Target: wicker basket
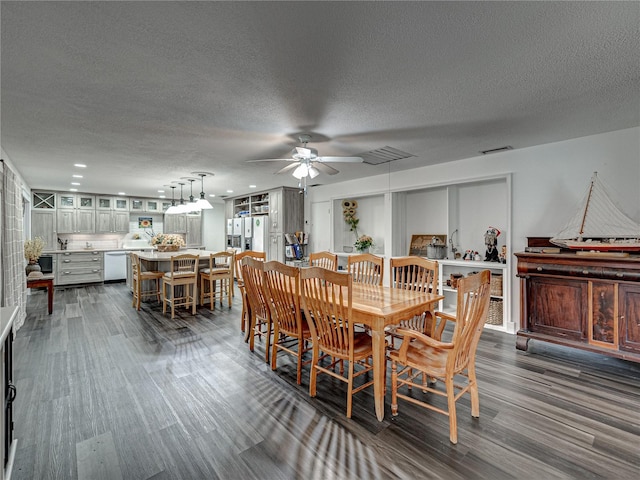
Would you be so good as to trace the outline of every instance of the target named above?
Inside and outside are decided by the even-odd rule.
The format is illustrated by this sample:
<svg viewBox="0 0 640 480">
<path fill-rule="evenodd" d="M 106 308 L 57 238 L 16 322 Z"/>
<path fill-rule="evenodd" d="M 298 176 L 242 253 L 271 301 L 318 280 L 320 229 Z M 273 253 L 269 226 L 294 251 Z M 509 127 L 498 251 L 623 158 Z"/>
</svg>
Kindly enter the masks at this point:
<svg viewBox="0 0 640 480">
<path fill-rule="evenodd" d="M 502 325 L 503 321 L 503 301 L 499 300 L 491 299 L 489 305 L 489 310 L 486 322 L 486 324 L 497 325 Z"/>
<path fill-rule="evenodd" d="M 170 244 L 168 245 L 158 245 L 156 246 L 158 251 L 161 252 L 175 252 L 179 250 L 181 246 L 177 245 Z"/>
<path fill-rule="evenodd" d="M 503 278 L 502 274 L 493 274 L 492 272 L 490 283 L 490 295 L 495 296 L 503 296 Z"/>
</svg>

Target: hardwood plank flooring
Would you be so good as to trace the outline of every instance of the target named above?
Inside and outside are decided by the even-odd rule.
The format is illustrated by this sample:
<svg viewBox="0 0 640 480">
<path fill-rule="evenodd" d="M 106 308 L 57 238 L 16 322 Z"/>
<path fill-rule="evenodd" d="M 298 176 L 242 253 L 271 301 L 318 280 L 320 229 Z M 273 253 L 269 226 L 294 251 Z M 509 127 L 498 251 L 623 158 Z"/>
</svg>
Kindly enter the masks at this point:
<svg viewBox="0 0 640 480">
<path fill-rule="evenodd" d="M 53 315 L 47 315 L 45 291 L 28 296 L 27 319 L 14 342 L 14 382 L 18 388 L 14 407 L 15 437 L 18 441 L 12 479 L 260 479 L 481 479 L 567 479 L 640 479 L 640 364 L 533 341 L 528 352 L 516 351 L 514 336 L 486 329 L 481 338 L 476 362 L 480 394 L 480 419 L 471 418 L 468 396 L 458 402 L 458 445 L 449 444 L 448 418 L 400 400 L 398 417 L 391 418 L 388 392 L 385 421 L 376 421 L 372 393 L 367 390 L 355 395 L 352 420 L 346 418 L 346 384 L 323 375 L 318 378 L 317 398 L 308 397 L 308 366 L 303 368 L 303 385 L 297 386 L 294 358 L 283 354 L 274 373 L 264 361 L 264 342 L 256 341 L 256 350 L 251 354 L 239 330 L 240 296 L 235 295 L 233 307 L 200 308 L 195 317 L 181 309 L 174 320 L 162 315 L 161 305 L 145 302 L 140 313 L 131 307 L 131 294 L 123 283 L 55 290 Z M 431 401 L 445 405 L 440 397 Z"/>
</svg>

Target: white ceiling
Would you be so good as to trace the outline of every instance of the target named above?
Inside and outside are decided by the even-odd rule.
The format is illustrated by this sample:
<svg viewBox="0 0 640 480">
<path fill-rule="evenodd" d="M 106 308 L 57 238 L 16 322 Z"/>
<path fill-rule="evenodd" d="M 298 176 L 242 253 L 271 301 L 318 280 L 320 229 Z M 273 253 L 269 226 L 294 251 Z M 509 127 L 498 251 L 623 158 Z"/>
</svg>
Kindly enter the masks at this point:
<svg viewBox="0 0 640 480">
<path fill-rule="evenodd" d="M 312 132 L 320 155 L 353 155 L 388 145 L 416 156 L 391 163 L 396 170 L 478 156 L 480 151 L 510 145 L 515 149 L 640 125 L 640 2 L 72 2 L 1 2 L 1 146 L 32 188 L 69 189 L 74 162 L 87 163 L 79 191 L 154 196 L 159 188 L 195 171 L 212 171 L 216 176 L 205 179 L 205 192 L 224 195 L 227 188 L 244 195 L 254 183 L 259 190 L 297 183 L 290 174 L 274 175 L 284 162 L 245 163 L 250 159 L 286 157 L 300 132 Z M 322 184 L 388 172 L 390 165 L 332 164 L 341 171 L 335 176 L 320 175 L 312 182 Z"/>
</svg>

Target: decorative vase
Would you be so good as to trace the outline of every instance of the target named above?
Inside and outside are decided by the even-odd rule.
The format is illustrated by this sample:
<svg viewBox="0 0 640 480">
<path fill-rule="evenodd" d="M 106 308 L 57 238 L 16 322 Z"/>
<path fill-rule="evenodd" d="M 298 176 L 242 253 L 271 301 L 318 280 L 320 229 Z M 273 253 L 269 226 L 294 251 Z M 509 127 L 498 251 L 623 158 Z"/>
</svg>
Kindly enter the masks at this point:
<svg viewBox="0 0 640 480">
<path fill-rule="evenodd" d="M 30 260 L 28 264 L 25 269 L 26 274 L 27 276 L 32 272 L 36 271 L 39 272 L 41 271 L 41 267 L 37 262 L 37 260 Z"/>
<path fill-rule="evenodd" d="M 361 253 L 369 253 L 370 251 L 370 247 L 365 247 L 367 248 L 359 249 L 358 248 L 358 252 Z"/>
</svg>

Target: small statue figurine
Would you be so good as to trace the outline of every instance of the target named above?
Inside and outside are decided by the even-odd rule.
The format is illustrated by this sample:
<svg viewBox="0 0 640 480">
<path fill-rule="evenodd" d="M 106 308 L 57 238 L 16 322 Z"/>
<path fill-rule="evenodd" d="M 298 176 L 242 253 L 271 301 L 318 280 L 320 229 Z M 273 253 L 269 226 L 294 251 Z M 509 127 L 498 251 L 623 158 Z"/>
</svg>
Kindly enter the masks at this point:
<svg viewBox="0 0 640 480">
<path fill-rule="evenodd" d="M 484 237 L 487 248 L 484 261 L 489 262 L 500 262 L 499 255 L 497 248 L 497 238 L 501 232 L 497 228 L 493 227 L 489 227 Z"/>
<path fill-rule="evenodd" d="M 499 261 L 504 264 L 506 264 L 507 260 L 507 249 L 506 245 L 504 245 L 501 247 L 501 251 L 499 255 Z"/>
</svg>

